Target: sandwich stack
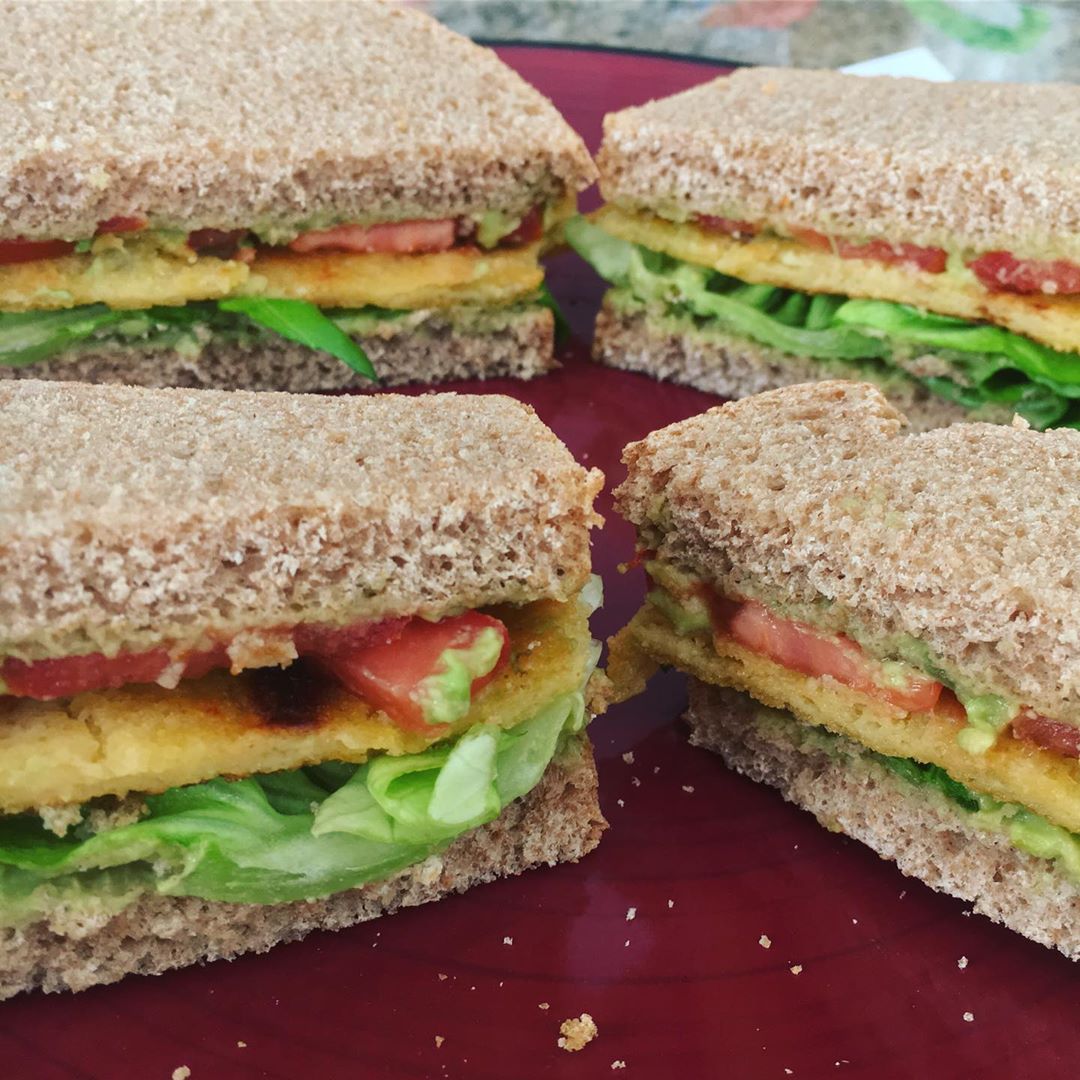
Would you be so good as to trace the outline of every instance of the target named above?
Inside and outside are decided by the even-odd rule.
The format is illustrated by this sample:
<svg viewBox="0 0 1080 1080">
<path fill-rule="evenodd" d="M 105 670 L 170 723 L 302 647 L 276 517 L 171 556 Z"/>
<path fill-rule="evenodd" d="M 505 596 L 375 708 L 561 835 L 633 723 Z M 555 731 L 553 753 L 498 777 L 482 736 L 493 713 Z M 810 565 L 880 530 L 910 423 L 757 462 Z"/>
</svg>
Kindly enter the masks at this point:
<svg viewBox="0 0 1080 1080">
<path fill-rule="evenodd" d="M 734 769 L 772 785 L 829 826 L 852 835 L 931 886 L 970 901 L 978 911 L 1073 958 L 1080 958 L 1080 564 L 1074 535 L 1080 476 L 1080 433 L 1068 430 L 1039 433 L 1023 425 L 960 424 L 920 434 L 904 434 L 902 417 L 877 390 L 864 384 L 825 382 L 778 390 L 721 407 L 661 431 L 627 448 L 628 479 L 616 492 L 617 506 L 638 530 L 639 554 L 654 585 L 645 606 L 612 645 L 609 673 L 624 695 L 635 691 L 659 663 L 692 675 L 689 719 L 693 741 L 720 753 Z"/>
<path fill-rule="evenodd" d="M 678 95 L 608 116 L 598 162 L 606 205 L 592 221 L 576 220 L 567 235 L 611 286 L 597 324 L 595 355 L 602 361 L 733 397 L 816 379 L 871 379 L 922 429 L 968 418 L 1007 422 L 1016 411 L 1037 428 L 1080 425 L 1080 215 L 1074 195 L 1080 175 L 1080 88 L 1069 85 L 948 84 L 763 67 L 743 70 Z"/>
<path fill-rule="evenodd" d="M 4 3 L 0 16 L 6 42 L 0 107 L 0 375 L 149 385 L 323 391 L 367 384 L 376 371 L 384 384 L 544 372 L 553 365 L 553 316 L 538 257 L 595 172 L 582 142 L 547 101 L 495 57 L 419 12 L 379 3 Z"/>
<path fill-rule="evenodd" d="M 318 928 L 338 928 L 542 863 L 576 859 L 594 847 L 604 826 L 587 735 L 586 687 L 600 650 L 587 625 L 598 598 L 590 574 L 588 535 L 601 474 L 584 470 L 527 407 L 502 397 L 323 397 L 128 388 L 22 381 L 0 389 L 0 552 L 5 566 L 0 612 L 0 997 L 33 988 L 73 989 L 271 946 Z"/>
</svg>

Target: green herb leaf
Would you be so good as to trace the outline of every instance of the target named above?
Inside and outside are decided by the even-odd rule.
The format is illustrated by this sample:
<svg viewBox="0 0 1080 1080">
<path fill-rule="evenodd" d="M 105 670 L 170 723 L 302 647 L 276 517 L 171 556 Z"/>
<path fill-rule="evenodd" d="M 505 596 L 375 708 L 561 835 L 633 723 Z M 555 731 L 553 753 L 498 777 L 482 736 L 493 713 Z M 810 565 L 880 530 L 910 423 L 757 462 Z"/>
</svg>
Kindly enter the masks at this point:
<svg viewBox="0 0 1080 1080">
<path fill-rule="evenodd" d="M 217 301 L 220 310 L 244 315 L 253 322 L 270 330 L 289 340 L 329 353 L 342 361 L 353 370 L 374 382 L 377 378 L 374 368 L 362 349 L 315 305 L 305 301 L 256 297 L 232 297 Z"/>
</svg>

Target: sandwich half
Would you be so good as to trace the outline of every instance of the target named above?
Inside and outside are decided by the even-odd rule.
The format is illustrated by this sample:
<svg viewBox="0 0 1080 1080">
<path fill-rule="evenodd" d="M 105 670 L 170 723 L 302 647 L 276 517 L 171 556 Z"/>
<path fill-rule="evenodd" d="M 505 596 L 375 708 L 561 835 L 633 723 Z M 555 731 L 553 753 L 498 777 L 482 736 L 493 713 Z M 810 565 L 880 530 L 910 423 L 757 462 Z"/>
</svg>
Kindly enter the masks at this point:
<svg viewBox="0 0 1080 1080">
<path fill-rule="evenodd" d="M 369 385 L 375 373 L 384 384 L 501 375 L 535 376 L 553 366 L 553 307 L 539 259 L 595 172 L 583 143 L 550 103 L 493 55 L 414 10 L 377 2 L 76 3 L 5 2 L 0 15 L 7 43 L 0 117 L 0 376 L 173 386 L 305 391 Z"/>
<path fill-rule="evenodd" d="M 658 664 L 675 666 L 693 677 L 689 718 L 694 741 L 719 752 L 738 770 L 779 787 L 785 796 L 936 888 L 957 896 L 1027 937 L 1080 959 L 1080 563 L 1074 536 L 1080 473 L 1080 433 L 1066 429 L 1040 433 L 1023 425 L 960 424 L 924 433 L 903 433 L 903 417 L 868 384 L 823 382 L 777 390 L 706 412 L 627 447 L 628 479 L 617 492 L 617 507 L 638 527 L 639 553 L 653 584 L 646 605 L 613 642 L 608 671 L 623 695 L 633 692 Z"/>
<path fill-rule="evenodd" d="M 577 859 L 595 846 L 603 829 L 588 738 L 587 686 L 600 650 L 587 625 L 599 596 L 590 576 L 589 539 L 601 474 L 584 470 L 528 407 L 502 397 L 304 396 L 126 388 L 25 381 L 0 388 L 0 557 L 0 998 L 28 989 L 68 990 L 268 947 L 318 928 L 339 928 L 536 865 Z"/>
<path fill-rule="evenodd" d="M 1074 194 L 1080 174 L 1080 88 L 1069 85 L 947 84 L 806 70 L 745 69 L 678 95 L 608 116 L 598 162 L 606 207 L 568 232 L 575 247 L 611 284 L 597 326 L 595 353 L 600 360 L 734 398 L 811 379 L 858 378 L 873 380 L 919 429 L 971 418 L 1005 423 L 1017 412 L 1037 428 L 1080 425 L 1080 214 Z"/>
</svg>

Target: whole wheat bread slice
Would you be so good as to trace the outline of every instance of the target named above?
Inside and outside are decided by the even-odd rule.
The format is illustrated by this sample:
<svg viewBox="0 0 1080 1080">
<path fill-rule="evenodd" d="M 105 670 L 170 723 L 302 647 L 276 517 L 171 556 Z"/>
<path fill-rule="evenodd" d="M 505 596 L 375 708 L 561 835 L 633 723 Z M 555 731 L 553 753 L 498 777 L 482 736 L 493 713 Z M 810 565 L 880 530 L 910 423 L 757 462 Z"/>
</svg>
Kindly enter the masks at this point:
<svg viewBox="0 0 1080 1080">
<path fill-rule="evenodd" d="M 742 70 L 671 97 L 607 116 L 599 159 L 602 193 L 610 203 L 657 210 L 670 217 L 704 214 L 769 224 L 810 226 L 830 234 L 980 250 L 1004 249 L 1032 257 L 1080 258 L 1080 208 L 1074 195 L 1080 178 L 1080 87 L 1068 84 L 934 83 L 916 79 L 868 78 L 827 71 L 755 68 Z"/>
<path fill-rule="evenodd" d="M 629 479 L 615 492 L 617 509 L 639 528 L 642 546 L 658 551 L 657 558 L 690 569 L 732 596 L 764 596 L 781 607 L 804 604 L 835 621 L 837 630 L 884 643 L 901 633 L 918 639 L 969 685 L 1030 705 L 1048 717 L 1080 724 L 1080 551 L 1074 538 L 1080 488 L 1080 431 L 1061 429 L 1041 433 L 1014 426 L 963 423 L 923 433 L 904 434 L 904 418 L 869 384 L 833 381 L 783 388 L 710 410 L 625 448 Z"/>
<path fill-rule="evenodd" d="M 212 339 L 195 355 L 172 348 L 148 348 L 116 344 L 81 350 L 69 356 L 21 367 L 0 365 L 0 379 L 43 379 L 158 387 L 264 390 L 296 393 L 339 390 L 371 390 L 374 384 L 335 357 L 273 335 L 252 344 Z M 554 369 L 554 321 L 547 308 L 525 308 L 508 314 L 495 310 L 475 315 L 467 329 L 435 313 L 427 313 L 421 322 L 400 318 L 389 321 L 373 334 L 352 335 L 374 364 L 381 386 L 509 376 L 528 380 Z"/>
<path fill-rule="evenodd" d="M 583 143 L 548 101 L 489 51 L 446 29 L 419 11 L 377 2 L 341 0 L 102 3 L 7 1 L 0 8 L 5 47 L 0 70 L 0 236 L 87 238 L 108 218 L 142 213 L 155 227 L 236 229 L 269 225 L 296 230 L 335 222 L 449 217 L 497 210 L 516 215 L 585 187 L 595 175 Z"/>
<path fill-rule="evenodd" d="M 832 364 L 789 354 L 731 334 L 698 328 L 692 319 L 659 316 L 645 311 L 623 311 L 605 301 L 597 318 L 593 347 L 593 358 L 609 366 L 639 372 L 692 387 L 728 399 L 737 399 L 780 387 L 819 380 L 867 377 L 850 365 Z M 882 372 L 879 386 L 891 404 L 906 414 L 912 430 L 920 431 L 945 426 L 969 418 L 964 408 L 936 396 L 912 378 L 897 372 Z M 980 412 L 980 419 L 1007 423 L 1012 414 L 1001 410 Z"/>
<path fill-rule="evenodd" d="M 336 930 L 462 891 L 501 876 L 515 875 L 531 867 L 578 860 L 596 846 L 606 825 L 598 804 L 596 771 L 590 746 L 584 740 L 579 750 L 572 749 L 554 760 L 533 792 L 509 805 L 496 820 L 464 835 L 443 852 L 386 879 L 321 900 L 270 905 L 246 905 L 159 896 L 139 900 L 118 915 L 90 918 L 71 915 L 0 932 L 0 999 L 38 988 L 48 991 L 79 990 L 119 980 L 129 974 L 157 974 L 173 968 L 267 950 L 277 944 L 302 938 L 314 930 Z"/>
<path fill-rule="evenodd" d="M 968 901 L 975 911 L 1039 943 L 1057 949 L 1073 960 L 1080 959 L 1080 887 L 1048 861 L 1018 850 L 1004 835 L 972 826 L 966 813 L 934 790 L 916 786 L 896 776 L 852 740 L 834 738 L 835 754 L 807 738 L 794 718 L 764 710 L 743 694 L 691 680 L 687 715 L 691 742 L 719 754 L 730 768 L 779 790 L 785 799 L 815 815 L 822 824 L 862 842 L 907 874 L 937 890 Z"/>
<path fill-rule="evenodd" d="M 73 653 L 135 651 L 170 642 L 194 647 L 205 636 L 310 622 L 334 624 L 413 613 L 433 615 L 496 603 L 568 598 L 584 585 L 590 570 L 588 530 L 600 520 L 591 508 L 603 476 L 584 469 L 528 406 L 501 396 L 389 395 L 341 397 L 119 387 L 24 381 L 0 384 L 0 558 L 5 568 L 0 594 L 0 654 L 30 660 Z"/>
</svg>

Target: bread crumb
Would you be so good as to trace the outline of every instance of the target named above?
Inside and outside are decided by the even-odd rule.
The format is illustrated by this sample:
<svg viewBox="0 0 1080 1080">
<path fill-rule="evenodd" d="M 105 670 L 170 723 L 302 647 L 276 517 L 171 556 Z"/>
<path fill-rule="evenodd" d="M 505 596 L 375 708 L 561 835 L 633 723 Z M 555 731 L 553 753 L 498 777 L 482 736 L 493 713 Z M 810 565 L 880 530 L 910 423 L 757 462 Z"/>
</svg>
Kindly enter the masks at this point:
<svg viewBox="0 0 1080 1080">
<path fill-rule="evenodd" d="M 513 938 L 510 936 L 504 936 L 502 943 L 507 946 L 513 946 Z"/>
<path fill-rule="evenodd" d="M 789 1068 L 785 1067 L 784 1070 L 785 1075 L 793 1075 L 793 1071 Z"/>
<path fill-rule="evenodd" d="M 560 1027 L 560 1036 L 557 1042 L 559 1047 L 569 1052 L 575 1052 L 581 1050 L 598 1035 L 598 1029 L 590 1014 L 584 1012 L 577 1018 L 569 1018 L 563 1021 Z"/>
<path fill-rule="evenodd" d="M 792 974 L 797 976 L 802 972 L 803 968 L 802 964 L 797 964 L 790 967 L 790 970 Z"/>
<path fill-rule="evenodd" d="M 975 1018 L 973 1012 L 972 1014 L 970 1011 L 963 1014 L 963 1020 L 966 1022 L 973 1022 Z"/>
<path fill-rule="evenodd" d="M 633 921 L 636 916 L 637 912 L 636 907 L 628 907 L 626 914 L 626 922 Z"/>
<path fill-rule="evenodd" d="M 184 1065 L 174 1069 L 172 1073 L 172 1080 L 188 1080 L 191 1074 L 191 1070 L 188 1066 Z"/>
<path fill-rule="evenodd" d="M 673 909 L 675 905 L 675 901 L 672 899 L 668 899 L 667 904 L 668 909 Z"/>
<path fill-rule="evenodd" d="M 966 956 L 962 956 L 957 960 L 957 965 L 958 969 L 963 970 L 968 966 L 968 959 Z"/>
<path fill-rule="evenodd" d="M 547 1011 L 550 1007 L 549 1002 L 543 1002 L 538 1004 L 538 1008 L 542 1010 Z"/>
<path fill-rule="evenodd" d="M 660 766 L 654 766 L 653 771 L 654 775 L 659 773 L 660 771 Z"/>
<path fill-rule="evenodd" d="M 438 979 L 441 981 L 445 981 L 448 977 L 446 974 L 442 973 L 438 973 Z"/>
<path fill-rule="evenodd" d="M 445 1040 L 443 1036 L 439 1035 L 435 1035 L 434 1038 L 436 1048 L 441 1048 Z"/>
<path fill-rule="evenodd" d="M 640 787 L 641 783 L 640 779 L 636 776 L 632 776 L 631 779 L 632 785 L 636 787 Z"/>
<path fill-rule="evenodd" d="M 617 805 L 621 808 L 625 806 L 625 802 L 623 799 L 619 798 L 618 800 L 617 798 Z"/>
<path fill-rule="evenodd" d="M 772 943 L 770 938 L 766 934 L 762 934 L 759 939 L 759 944 L 762 948 L 769 949 Z"/>
<path fill-rule="evenodd" d="M 245 1041 L 239 1040 L 236 1044 L 238 1048 L 246 1048 L 247 1044 Z"/>
<path fill-rule="evenodd" d="M 694 793 L 695 788 L 691 785 L 683 785 L 682 788 L 683 791 L 690 794 Z"/>
<path fill-rule="evenodd" d="M 624 943 L 624 947 L 629 947 L 631 943 L 630 939 L 627 939 Z"/>
<path fill-rule="evenodd" d="M 1027 420 L 1019 414 L 1014 414 L 1010 425 L 1015 429 L 1028 430 L 1031 426 Z"/>
<path fill-rule="evenodd" d="M 614 1060 L 611 1064 L 611 1070 L 626 1069 L 626 1062 L 623 1060 Z"/>
<path fill-rule="evenodd" d="M 622 754 L 622 759 L 625 763 L 629 765 L 634 763 L 634 755 L 632 751 L 629 751 Z"/>
</svg>

